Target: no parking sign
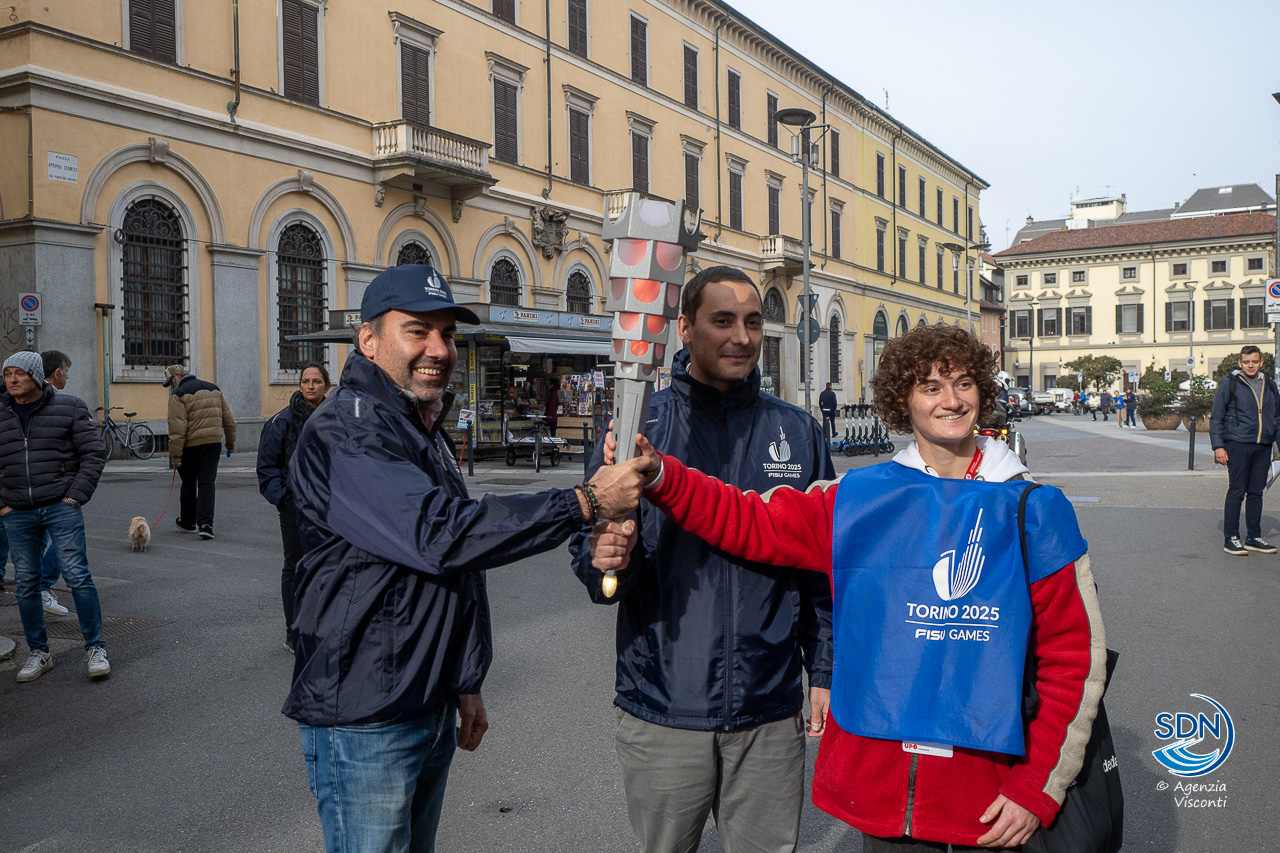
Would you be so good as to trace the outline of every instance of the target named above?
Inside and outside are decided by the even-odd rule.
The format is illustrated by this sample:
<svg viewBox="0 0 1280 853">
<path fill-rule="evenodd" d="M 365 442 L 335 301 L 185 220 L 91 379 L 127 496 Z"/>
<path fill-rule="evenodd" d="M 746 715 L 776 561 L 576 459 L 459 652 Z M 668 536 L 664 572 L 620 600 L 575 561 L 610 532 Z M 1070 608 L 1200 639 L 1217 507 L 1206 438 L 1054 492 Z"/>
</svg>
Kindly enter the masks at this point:
<svg viewBox="0 0 1280 853">
<path fill-rule="evenodd" d="M 41 317 L 41 294 L 37 292 L 18 293 L 19 305 L 19 325 L 37 326 L 42 324 Z"/>
<path fill-rule="evenodd" d="M 1265 309 L 1267 323 L 1280 322 L 1280 279 L 1272 279 L 1267 281 L 1267 288 L 1265 298 Z"/>
</svg>

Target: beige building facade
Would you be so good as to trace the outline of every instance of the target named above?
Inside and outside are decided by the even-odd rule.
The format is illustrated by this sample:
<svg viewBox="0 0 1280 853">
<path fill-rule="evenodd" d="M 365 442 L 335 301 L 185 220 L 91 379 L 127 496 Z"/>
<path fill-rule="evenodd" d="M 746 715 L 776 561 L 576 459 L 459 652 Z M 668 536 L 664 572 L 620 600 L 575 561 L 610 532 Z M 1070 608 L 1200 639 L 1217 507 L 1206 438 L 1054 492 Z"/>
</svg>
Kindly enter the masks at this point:
<svg viewBox="0 0 1280 853">
<path fill-rule="evenodd" d="M 1005 365 L 1021 384 L 1040 390 L 1057 385 L 1065 364 L 1083 355 L 1109 355 L 1121 360 L 1126 373 L 1142 373 L 1150 366 L 1182 381 L 1195 374 L 1211 376 L 1223 358 L 1233 357 L 1245 343 L 1271 351 L 1275 335 L 1263 312 L 1267 280 L 1275 275 L 1276 216 L 1262 213 L 1239 213 L 1082 229 L 1062 229 L 1019 243 L 993 257 L 1004 270 L 1008 327 Z M 1128 387 L 1127 377 L 1115 387 Z"/>
<path fill-rule="evenodd" d="M 449 278 L 460 301 L 520 309 L 596 329 L 609 263 L 601 222 L 629 188 L 699 206 L 707 239 L 690 261 L 690 272 L 718 263 L 742 267 L 763 285 L 767 323 L 762 366 L 779 397 L 804 401 L 796 323 L 801 285 L 801 168 L 791 155 L 790 130 L 772 119 L 782 107 L 804 107 L 817 115 L 815 167 L 810 177 L 814 291 L 821 334 L 814 346 L 812 395 L 832 380 L 843 402 L 863 396 L 883 342 L 920 323 L 965 322 L 965 265 L 977 263 L 981 178 L 727 6 L 713 0 L 484 0 L 408 0 L 390 9 L 321 0 L 242 0 L 234 4 L 132 0 L 46 4 L 18 1 L 0 28 L 0 337 L 6 350 L 29 346 L 17 312 L 17 293 L 40 292 L 43 318 L 31 347 L 64 349 L 75 363 L 69 390 L 96 405 L 124 406 L 164 432 L 163 366 L 175 362 L 222 386 L 251 439 L 259 422 L 285 405 L 303 361 L 321 359 L 337 372 L 347 348 L 292 339 L 327 327 L 331 310 L 357 307 L 366 284 L 382 269 L 397 262 L 430 261 Z"/>
</svg>

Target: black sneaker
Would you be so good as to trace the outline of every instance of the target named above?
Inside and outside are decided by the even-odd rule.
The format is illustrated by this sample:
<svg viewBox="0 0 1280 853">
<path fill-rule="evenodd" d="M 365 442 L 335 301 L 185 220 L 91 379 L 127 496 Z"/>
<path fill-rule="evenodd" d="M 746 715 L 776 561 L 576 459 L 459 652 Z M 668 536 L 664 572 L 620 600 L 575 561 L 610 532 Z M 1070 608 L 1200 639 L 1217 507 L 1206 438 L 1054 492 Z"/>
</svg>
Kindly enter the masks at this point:
<svg viewBox="0 0 1280 853">
<path fill-rule="evenodd" d="M 1226 539 L 1224 543 L 1224 551 L 1229 554 L 1242 556 L 1248 553 L 1244 545 L 1237 535 Z"/>
<path fill-rule="evenodd" d="M 1277 548 L 1271 545 L 1261 538 L 1246 538 L 1244 545 L 1249 550 L 1256 551 L 1262 553 L 1273 554 L 1277 553 Z"/>
<path fill-rule="evenodd" d="M 207 525 L 199 527 L 199 537 L 204 540 L 210 540 L 215 539 L 212 527 Z"/>
<path fill-rule="evenodd" d="M 179 519 L 175 519 L 175 526 L 181 531 L 190 533 L 196 531 L 196 526 L 193 524 L 189 525 L 185 524 Z"/>
</svg>

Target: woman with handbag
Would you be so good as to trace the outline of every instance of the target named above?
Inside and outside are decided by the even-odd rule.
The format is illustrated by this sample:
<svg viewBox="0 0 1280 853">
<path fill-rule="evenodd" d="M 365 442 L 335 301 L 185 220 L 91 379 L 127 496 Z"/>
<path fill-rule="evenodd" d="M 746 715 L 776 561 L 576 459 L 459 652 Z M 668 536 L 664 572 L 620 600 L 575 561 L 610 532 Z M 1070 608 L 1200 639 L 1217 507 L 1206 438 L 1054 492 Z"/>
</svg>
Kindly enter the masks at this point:
<svg viewBox="0 0 1280 853">
<path fill-rule="evenodd" d="M 972 335 L 953 326 L 918 328 L 887 344 L 873 383 L 875 411 L 896 431 L 914 431 L 915 441 L 889 461 L 801 491 L 778 487 L 763 495 L 739 491 L 657 453 L 640 437 L 638 443 L 660 472 L 645 496 L 680 525 L 735 556 L 830 574 L 834 593 L 835 668 L 830 714 L 815 767 L 814 804 L 864 832 L 864 852 L 1017 847 L 1054 819 L 1081 764 L 1104 685 L 1107 649 L 1088 557 L 1070 504 L 1059 490 L 1026 484 L 1027 470 L 1004 444 L 973 435 L 973 426 L 989 414 L 997 396 L 994 355 Z M 599 536 L 595 564 L 601 570 L 624 564 L 629 543 L 621 526 Z M 1022 674 L 1033 663 L 1039 704 L 1024 721 Z"/>
</svg>

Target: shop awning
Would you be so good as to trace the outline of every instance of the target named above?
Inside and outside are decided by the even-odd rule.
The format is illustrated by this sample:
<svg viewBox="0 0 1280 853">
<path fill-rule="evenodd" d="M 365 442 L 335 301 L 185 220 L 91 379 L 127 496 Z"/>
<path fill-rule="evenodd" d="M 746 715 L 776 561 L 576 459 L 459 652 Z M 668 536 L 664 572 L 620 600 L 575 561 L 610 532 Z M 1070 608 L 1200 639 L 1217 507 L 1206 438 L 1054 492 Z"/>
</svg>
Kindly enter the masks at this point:
<svg viewBox="0 0 1280 853">
<path fill-rule="evenodd" d="M 527 337 L 507 335 L 507 341 L 512 352 L 525 353 L 580 354 L 605 356 L 610 353 L 611 344 L 609 340 L 592 340 L 580 337 L 571 338 L 565 337 Z"/>
</svg>

